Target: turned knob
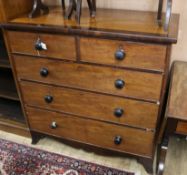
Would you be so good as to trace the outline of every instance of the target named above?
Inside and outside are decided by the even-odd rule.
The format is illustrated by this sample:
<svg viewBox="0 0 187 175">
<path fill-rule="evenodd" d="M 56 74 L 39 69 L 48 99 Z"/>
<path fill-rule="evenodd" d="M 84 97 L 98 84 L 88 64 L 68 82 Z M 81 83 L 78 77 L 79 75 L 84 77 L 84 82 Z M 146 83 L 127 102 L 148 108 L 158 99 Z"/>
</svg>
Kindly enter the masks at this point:
<svg viewBox="0 0 187 175">
<path fill-rule="evenodd" d="M 48 69 L 46 68 L 42 68 L 40 71 L 40 75 L 43 77 L 47 77 L 49 73 Z"/>
<path fill-rule="evenodd" d="M 120 145 L 122 141 L 122 137 L 121 136 L 117 136 L 114 138 L 114 142 L 116 145 Z"/>
<path fill-rule="evenodd" d="M 47 50 L 47 45 L 39 39 L 38 39 L 35 44 L 35 48 L 38 52 L 39 51 Z"/>
<path fill-rule="evenodd" d="M 123 80 L 119 79 L 115 81 L 115 86 L 117 89 L 121 89 L 125 86 L 125 82 Z"/>
<path fill-rule="evenodd" d="M 120 108 L 116 108 L 114 111 L 114 115 L 119 118 L 122 117 L 123 113 L 124 115 L 124 110 Z"/>
<path fill-rule="evenodd" d="M 124 59 L 126 56 L 126 54 L 124 50 L 122 49 L 120 49 L 116 51 L 115 54 L 115 58 L 120 61 Z"/>
<path fill-rule="evenodd" d="M 51 129 L 56 129 L 58 126 L 56 122 L 52 122 L 51 125 Z"/>
<path fill-rule="evenodd" d="M 53 99 L 53 97 L 49 95 L 48 95 L 44 97 L 45 102 L 48 103 L 52 103 Z"/>
</svg>

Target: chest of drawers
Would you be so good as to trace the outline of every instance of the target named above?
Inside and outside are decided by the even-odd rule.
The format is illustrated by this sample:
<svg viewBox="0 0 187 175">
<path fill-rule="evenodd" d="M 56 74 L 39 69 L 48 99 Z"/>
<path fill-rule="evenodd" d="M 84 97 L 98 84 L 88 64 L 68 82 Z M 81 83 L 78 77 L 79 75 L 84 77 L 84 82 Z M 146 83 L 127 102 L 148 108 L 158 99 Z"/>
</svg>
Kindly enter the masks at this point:
<svg viewBox="0 0 187 175">
<path fill-rule="evenodd" d="M 133 31 L 129 20 L 123 21 L 121 15 L 124 17 L 127 12 L 123 11 L 119 12 L 114 10 L 112 13 L 118 20 L 112 25 L 108 26 L 108 17 L 109 11 L 105 10 L 98 10 L 98 15 L 102 13 L 103 17 L 102 22 L 98 22 L 88 23 L 88 18 L 83 16 L 81 27 L 73 26 L 75 25 L 73 21 L 61 24 L 62 17 L 56 16 L 57 19 L 52 21 L 52 16 L 58 14 L 56 10 L 45 17 L 29 20 L 24 16 L 14 20 L 4 26 L 11 53 L 11 62 L 13 66 L 17 80 L 26 117 L 34 143 L 36 142 L 38 134 L 58 137 L 73 141 L 82 143 L 109 150 L 125 153 L 136 156 L 143 163 L 148 171 L 152 171 L 152 166 L 159 127 L 163 106 L 169 63 L 171 44 L 177 41 L 177 32 L 176 25 L 170 32 L 166 33 L 154 23 L 150 23 L 150 29 L 137 22 L 138 29 Z M 173 15 L 171 24 L 171 28 L 178 23 L 178 15 Z M 144 17 L 148 16 L 152 17 L 156 14 L 152 13 L 134 12 L 135 16 L 142 13 Z M 134 15 L 129 12 L 130 18 Z M 62 27 L 57 26 L 56 20 L 60 26 Z M 146 23 L 147 17 L 143 23 Z"/>
</svg>

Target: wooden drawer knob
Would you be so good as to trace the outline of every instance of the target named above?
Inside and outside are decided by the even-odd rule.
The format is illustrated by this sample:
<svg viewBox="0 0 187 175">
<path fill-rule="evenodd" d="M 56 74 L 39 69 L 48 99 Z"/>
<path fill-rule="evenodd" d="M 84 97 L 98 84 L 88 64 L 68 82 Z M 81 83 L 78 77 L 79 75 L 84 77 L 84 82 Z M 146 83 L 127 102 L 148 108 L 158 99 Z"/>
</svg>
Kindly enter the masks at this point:
<svg viewBox="0 0 187 175">
<path fill-rule="evenodd" d="M 47 77 L 49 73 L 48 69 L 46 68 L 42 68 L 40 71 L 40 75 L 43 77 Z"/>
<path fill-rule="evenodd" d="M 47 50 L 47 45 L 39 39 L 38 39 L 35 44 L 35 48 L 38 52 L 39 51 Z"/>
<path fill-rule="evenodd" d="M 52 128 L 50 129 L 56 129 L 58 126 L 56 122 L 52 122 L 50 127 Z"/>
<path fill-rule="evenodd" d="M 120 61 L 124 59 L 125 59 L 126 55 L 125 51 L 122 49 L 118 49 L 120 50 L 117 50 L 115 54 L 115 58 Z"/>
<path fill-rule="evenodd" d="M 48 103 L 52 103 L 53 101 L 53 97 L 49 95 L 46 95 L 44 98 L 45 102 Z"/>
<path fill-rule="evenodd" d="M 115 86 L 117 89 L 121 89 L 125 86 L 125 82 L 123 80 L 119 79 L 115 81 Z"/>
<path fill-rule="evenodd" d="M 114 138 L 114 142 L 116 145 L 120 145 L 122 142 L 122 137 L 121 136 L 117 136 Z"/>
<path fill-rule="evenodd" d="M 124 110 L 120 108 L 116 108 L 114 111 L 114 115 L 119 118 L 123 116 L 124 112 Z"/>
</svg>

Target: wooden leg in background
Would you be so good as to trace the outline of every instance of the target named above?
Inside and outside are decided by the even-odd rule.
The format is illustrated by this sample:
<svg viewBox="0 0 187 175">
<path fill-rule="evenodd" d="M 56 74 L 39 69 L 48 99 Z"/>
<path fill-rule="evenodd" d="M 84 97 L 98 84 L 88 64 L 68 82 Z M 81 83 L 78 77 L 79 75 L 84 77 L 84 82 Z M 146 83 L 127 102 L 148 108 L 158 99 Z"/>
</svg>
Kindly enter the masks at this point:
<svg viewBox="0 0 187 175">
<path fill-rule="evenodd" d="M 92 17 L 95 17 L 96 15 L 96 0 L 87 0 L 88 5 L 90 13 L 91 18 Z"/>
<path fill-rule="evenodd" d="M 95 17 L 96 15 L 96 0 L 92 0 L 93 7 L 93 11 L 91 17 Z"/>
<path fill-rule="evenodd" d="M 144 166 L 145 170 L 150 174 L 153 174 L 153 159 L 145 158 L 139 158 L 138 161 L 140 163 Z"/>
<path fill-rule="evenodd" d="M 159 0 L 159 5 L 158 9 L 157 20 L 161 20 L 162 19 L 162 15 L 163 5 L 163 0 Z"/>
<path fill-rule="evenodd" d="M 172 10 L 172 0 L 167 0 L 166 16 L 165 19 L 164 30 L 167 31 L 168 30 L 171 16 Z"/>
<path fill-rule="evenodd" d="M 31 13 L 29 14 L 29 18 L 33 18 L 38 16 L 42 13 L 41 12 L 44 14 L 48 14 L 49 12 L 49 8 L 43 4 L 41 0 L 34 0 L 33 8 Z"/>
<path fill-rule="evenodd" d="M 65 15 L 66 20 L 67 19 L 70 19 L 72 15 L 74 10 L 76 10 L 76 1 L 74 0 L 70 0 L 68 9 Z"/>
<path fill-rule="evenodd" d="M 37 133 L 38 132 L 31 131 L 31 134 L 32 140 L 31 144 L 36 145 L 39 141 L 42 137 L 43 139 L 43 136 L 42 135 Z"/>
<path fill-rule="evenodd" d="M 76 14 L 76 20 L 79 25 L 80 23 L 81 13 L 82 1 L 83 0 L 79 0 L 77 1 Z"/>
<path fill-rule="evenodd" d="M 63 13 L 64 16 L 65 14 L 65 0 L 61 0 L 62 7 Z"/>
</svg>

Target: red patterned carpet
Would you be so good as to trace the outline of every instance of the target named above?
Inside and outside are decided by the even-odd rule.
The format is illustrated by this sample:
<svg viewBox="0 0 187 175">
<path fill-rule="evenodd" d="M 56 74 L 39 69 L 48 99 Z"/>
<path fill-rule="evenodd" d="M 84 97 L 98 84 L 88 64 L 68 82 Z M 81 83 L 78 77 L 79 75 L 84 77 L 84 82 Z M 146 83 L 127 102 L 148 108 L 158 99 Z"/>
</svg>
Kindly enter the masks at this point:
<svg viewBox="0 0 187 175">
<path fill-rule="evenodd" d="M 88 162 L 79 160 L 65 156 L 52 153 L 41 150 L 36 149 L 8 141 L 0 139 L 0 175 L 135 175 L 134 173 L 130 173 L 111 168 Z"/>
</svg>

